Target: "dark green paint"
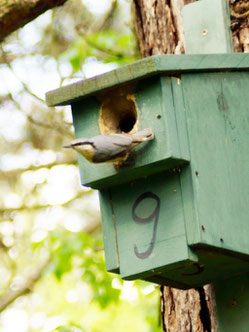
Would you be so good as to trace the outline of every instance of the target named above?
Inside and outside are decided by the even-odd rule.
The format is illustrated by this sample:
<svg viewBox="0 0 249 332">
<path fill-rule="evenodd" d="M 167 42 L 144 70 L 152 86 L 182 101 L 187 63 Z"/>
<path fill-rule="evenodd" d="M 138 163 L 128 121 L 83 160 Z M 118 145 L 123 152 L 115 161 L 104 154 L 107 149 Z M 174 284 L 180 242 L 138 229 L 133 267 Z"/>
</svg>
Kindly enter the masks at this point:
<svg viewBox="0 0 249 332">
<path fill-rule="evenodd" d="M 185 144 L 180 150 L 180 145 L 178 138 L 174 104 L 172 94 L 172 84 L 177 78 L 163 77 L 155 77 L 148 80 L 144 80 L 134 88 L 133 94 L 134 94 L 138 111 L 138 124 L 139 129 L 150 127 L 155 132 L 155 139 L 144 143 L 135 148 L 130 154 L 128 159 L 120 169 L 116 169 L 113 164 L 91 164 L 79 155 L 79 165 L 81 173 L 81 179 L 82 183 L 93 188 L 100 189 L 113 186 L 122 183 L 130 181 L 134 179 L 152 174 L 187 162 L 189 157 L 188 148 Z M 72 104 L 73 117 L 75 129 L 76 137 L 90 137 L 99 134 L 99 126 L 98 122 L 101 103 L 97 98 L 91 97 Z"/>
<path fill-rule="evenodd" d="M 188 242 L 196 245 L 202 243 L 249 255 L 249 129 L 249 73 L 234 73 L 204 73 L 193 75 L 186 74 L 182 78 L 189 137 L 190 154 L 194 195 L 194 200 L 196 207 L 196 216 L 198 220 L 199 230 L 195 229 L 200 235 L 199 239 L 195 236 L 197 242 Z M 200 230 L 203 225 L 206 231 Z"/>
<path fill-rule="evenodd" d="M 193 261 L 196 262 L 196 258 L 190 251 L 187 244 L 180 186 L 179 173 L 171 171 L 162 173 L 129 183 L 131 184 L 116 187 L 111 190 L 112 196 L 112 202 L 115 216 L 117 233 L 119 255 L 120 261 L 120 273 L 122 277 L 129 279 L 144 276 L 151 274 L 151 270 L 162 269 L 166 271 L 180 266 L 185 264 L 189 264 Z M 146 251 L 150 246 L 153 235 L 153 229 L 155 218 L 149 222 L 144 224 L 135 222 L 132 216 L 132 208 L 137 198 L 142 194 L 147 192 L 151 192 L 159 197 L 161 202 L 157 227 L 156 234 L 155 244 L 151 254 L 145 259 L 138 258 L 134 252 L 135 244 L 140 252 Z M 155 208 L 155 200 L 147 198 L 138 205 L 137 210 L 137 214 L 143 219 L 151 215 Z"/>
<path fill-rule="evenodd" d="M 113 212 L 112 200 L 110 194 L 108 190 L 104 191 L 99 191 L 99 196 L 101 211 L 102 223 L 102 227 L 104 246 L 105 255 L 106 269 L 110 272 L 119 273 L 119 261 L 117 243 L 117 238 L 115 220 L 115 216 Z"/>
<path fill-rule="evenodd" d="M 214 284 L 215 290 L 218 317 L 219 321 L 219 331 L 222 332 L 248 332 L 249 328 L 249 314 L 248 316 L 249 308 L 249 274 L 245 274 L 245 275 L 221 281 Z"/>
<path fill-rule="evenodd" d="M 151 127 L 155 133 L 155 139 L 139 146 L 133 151 L 124 166 L 117 170 L 112 164 L 98 165 L 90 164 L 79 155 L 79 161 L 82 183 L 100 190 L 100 197 L 107 270 L 120 273 L 123 278 L 130 279 L 138 278 L 184 289 L 195 287 L 211 282 L 229 278 L 249 272 L 249 121 L 249 54 L 220 54 L 216 55 L 176 55 L 151 57 L 92 79 L 69 86 L 47 94 L 49 105 L 72 103 L 74 123 L 77 137 L 89 137 L 99 134 L 99 113 L 102 99 L 108 97 L 108 88 L 112 87 L 111 97 L 115 96 L 115 86 L 136 80 L 130 92 L 134 95 L 138 112 L 138 129 Z M 160 209 L 156 230 L 153 222 L 139 223 L 134 220 L 134 205 L 139 196 L 149 192 L 160 198 Z M 147 198 L 136 211 L 143 218 L 156 208 L 156 201 L 151 198 Z M 147 252 L 153 241 L 153 250 L 144 258 L 139 258 L 134 250 L 136 244 L 139 254 Z M 98 95 L 101 90 L 106 90 L 105 95 Z"/>
<path fill-rule="evenodd" d="M 112 189 L 114 212 L 116 218 L 120 260 L 120 274 L 127 279 L 140 278 L 184 289 L 195 287 L 248 272 L 249 236 L 249 174 L 248 170 L 249 142 L 249 96 L 248 92 L 249 82 L 249 72 L 223 72 L 221 73 L 205 73 L 185 74 L 179 79 L 173 79 L 171 83 L 172 94 L 169 98 L 169 90 L 162 85 L 163 103 L 168 113 L 167 124 L 171 123 L 170 130 L 174 129 L 169 137 L 177 137 L 175 149 L 182 150 L 190 157 L 190 166 L 181 166 L 178 181 L 175 185 L 176 192 L 169 193 L 170 185 L 163 182 L 167 177 L 171 182 L 175 177 L 174 173 L 167 176 L 165 172 L 135 182 Z M 155 247 L 158 251 L 154 258 L 141 261 L 134 255 L 132 244 L 136 241 L 144 241 L 144 249 L 150 245 L 151 225 L 136 225 L 131 217 L 131 206 L 139 192 L 157 189 L 159 182 L 163 188 L 160 194 L 165 209 L 169 200 L 178 197 L 177 203 L 173 204 L 162 212 L 159 225 L 163 225 L 163 230 L 159 229 Z M 195 260 L 188 257 L 184 242 L 184 238 L 197 256 L 199 265 L 195 265 Z M 167 218 L 173 223 L 179 233 L 177 237 L 172 229 L 168 230 L 166 222 Z M 173 239 L 162 240 L 160 236 L 166 236 L 167 232 Z M 175 120 L 172 126 L 172 112 L 175 116 Z M 180 213 L 177 219 L 172 213 Z M 165 133 L 171 133 L 165 126 Z M 169 261 L 168 255 L 172 258 L 174 262 Z M 138 232 L 137 228 L 145 230 Z M 168 79 L 163 76 L 162 81 Z"/>
</svg>

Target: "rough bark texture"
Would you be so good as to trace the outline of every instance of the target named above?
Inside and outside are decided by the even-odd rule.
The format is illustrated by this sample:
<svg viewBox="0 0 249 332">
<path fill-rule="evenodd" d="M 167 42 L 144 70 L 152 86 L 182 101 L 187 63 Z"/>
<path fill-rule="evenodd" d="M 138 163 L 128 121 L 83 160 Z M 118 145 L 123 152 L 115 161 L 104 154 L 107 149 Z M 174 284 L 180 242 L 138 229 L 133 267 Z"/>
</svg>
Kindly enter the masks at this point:
<svg viewBox="0 0 249 332">
<path fill-rule="evenodd" d="M 65 0 L 0 0 L 0 42 L 12 32 L 23 26 L 34 19 L 47 10 L 63 4 L 67 1 Z"/>
<path fill-rule="evenodd" d="M 170 287 L 161 287 L 161 306 L 163 327 L 163 331 L 172 332 L 205 332 L 203 331 L 212 332 L 218 332 L 218 325 L 216 315 L 215 299 L 211 284 L 206 286 L 185 291 L 174 289 Z"/>
<path fill-rule="evenodd" d="M 134 0 L 135 24 L 141 53 L 143 57 L 158 54 L 166 54 L 170 53 L 179 54 L 185 52 L 184 38 L 181 11 L 182 6 L 189 3 L 194 2 L 194 0 Z"/>
<path fill-rule="evenodd" d="M 134 11 L 135 15 L 135 25 L 141 53 L 143 57 L 159 54 L 176 54 L 185 53 L 185 46 L 181 12 L 182 6 L 195 1 L 196 0 L 133 0 Z M 230 0 L 231 16 L 231 25 L 233 33 L 234 45 L 234 50 L 237 52 L 249 52 L 249 0 Z"/>
<path fill-rule="evenodd" d="M 159 54 L 174 54 L 185 53 L 185 45 L 181 11 L 182 6 L 196 0 L 133 0 L 134 11 L 135 15 L 135 26 L 138 38 L 141 53 L 143 57 Z M 186 291 L 179 290 L 168 287 L 161 287 L 161 303 L 163 331 L 172 332 L 217 332 L 219 331 L 216 313 L 216 306 L 214 293 L 211 284 L 203 287 Z M 249 0 L 230 0 L 231 20 L 231 27 L 233 32 L 234 48 L 235 52 L 249 52 Z"/>
<path fill-rule="evenodd" d="M 233 33 L 234 48 L 235 52 L 244 52 L 249 53 L 249 1 L 247 0 L 230 0 L 231 23 L 231 26 Z"/>
</svg>

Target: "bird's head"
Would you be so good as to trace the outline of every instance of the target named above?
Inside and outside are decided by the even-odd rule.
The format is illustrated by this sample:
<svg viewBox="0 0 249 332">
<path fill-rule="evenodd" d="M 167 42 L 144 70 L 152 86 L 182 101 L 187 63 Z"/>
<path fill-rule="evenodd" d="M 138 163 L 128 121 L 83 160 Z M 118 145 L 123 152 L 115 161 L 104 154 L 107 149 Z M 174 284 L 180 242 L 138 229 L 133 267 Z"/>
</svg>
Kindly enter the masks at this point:
<svg viewBox="0 0 249 332">
<path fill-rule="evenodd" d="M 94 146 L 93 142 L 89 141 L 89 139 L 79 138 L 81 139 L 77 139 L 71 142 L 71 144 L 67 146 L 64 146 L 64 148 L 72 148 L 85 157 L 88 161 L 92 162 L 93 157 L 94 153 Z"/>
</svg>

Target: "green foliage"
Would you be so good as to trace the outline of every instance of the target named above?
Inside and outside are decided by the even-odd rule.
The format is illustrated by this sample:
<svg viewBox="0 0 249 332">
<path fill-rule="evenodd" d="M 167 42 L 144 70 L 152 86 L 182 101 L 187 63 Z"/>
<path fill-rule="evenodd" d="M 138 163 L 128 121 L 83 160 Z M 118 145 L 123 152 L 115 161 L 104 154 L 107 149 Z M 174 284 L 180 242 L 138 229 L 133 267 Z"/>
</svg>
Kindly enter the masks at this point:
<svg viewBox="0 0 249 332">
<path fill-rule="evenodd" d="M 81 328 L 82 327 L 77 326 L 74 324 L 73 324 L 69 326 L 62 326 L 58 327 L 54 330 L 51 332 L 86 332 L 86 330 Z"/>
<path fill-rule="evenodd" d="M 105 272 L 105 264 L 103 250 L 98 249 L 103 247 L 102 241 L 89 234 L 84 232 L 78 233 L 69 233 L 71 232 L 61 230 L 60 232 L 52 232 L 50 238 L 51 244 L 52 262 L 49 271 L 53 273 L 59 281 L 62 278 L 64 274 L 69 273 L 76 267 L 82 269 L 82 280 L 91 286 L 94 295 L 92 300 L 95 301 L 103 308 L 107 306 L 111 303 L 119 301 L 120 290 L 112 287 L 113 275 Z"/>
<path fill-rule="evenodd" d="M 135 38 L 133 34 L 122 34 L 118 32 L 111 30 L 104 30 L 106 31 L 101 31 L 90 33 L 84 37 L 80 37 L 75 40 L 71 48 L 64 52 L 62 56 L 63 58 L 71 63 L 74 72 L 79 71 L 84 63 L 88 57 L 94 57 L 106 63 L 117 63 L 118 65 L 122 65 L 130 63 L 136 60 L 137 56 L 135 53 L 135 46 L 136 48 Z"/>
<path fill-rule="evenodd" d="M 97 57 L 100 54 L 104 62 L 114 62 L 120 64 L 120 65 L 127 64 L 136 60 L 134 53 L 135 47 L 135 42 L 134 35 L 130 33 L 131 34 L 121 34 L 116 32 L 112 30 L 105 31 L 101 31 L 89 35 L 86 40 L 88 44 L 93 50 L 93 55 Z"/>
</svg>

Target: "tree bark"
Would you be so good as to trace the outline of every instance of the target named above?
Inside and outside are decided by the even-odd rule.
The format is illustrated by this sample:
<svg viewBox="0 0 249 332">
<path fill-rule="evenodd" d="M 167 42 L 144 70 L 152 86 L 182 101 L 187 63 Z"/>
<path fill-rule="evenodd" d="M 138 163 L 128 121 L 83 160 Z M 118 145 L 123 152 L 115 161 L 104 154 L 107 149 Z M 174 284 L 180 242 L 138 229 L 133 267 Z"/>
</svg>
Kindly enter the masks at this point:
<svg viewBox="0 0 249 332">
<path fill-rule="evenodd" d="M 0 42 L 11 33 L 23 26 L 37 17 L 46 11 L 46 10 L 51 9 L 57 6 L 64 4 L 67 0 L 0 0 Z"/>
<path fill-rule="evenodd" d="M 233 34 L 234 48 L 235 52 L 244 52 L 249 53 L 249 4 L 248 0 L 230 0 L 231 25 L 231 30 L 232 28 Z"/>
<path fill-rule="evenodd" d="M 133 0 L 133 4 L 135 17 L 135 24 L 140 50 L 143 57 L 159 54 L 176 54 L 185 53 L 185 46 L 183 26 L 181 11 L 182 6 L 195 1 L 196 0 Z M 161 287 L 161 300 L 162 322 L 164 332 L 218 332 L 219 330 L 216 315 L 216 306 L 214 293 L 211 285 L 185 291 L 174 289 L 170 287 Z M 230 0 L 231 20 L 231 27 L 233 32 L 234 52 L 249 52 L 249 4 L 248 0 Z"/>
<path fill-rule="evenodd" d="M 135 16 L 135 25 L 141 53 L 143 57 L 159 54 L 176 54 L 185 53 L 185 46 L 181 10 L 182 6 L 195 1 L 196 0 L 133 0 Z"/>
<path fill-rule="evenodd" d="M 182 7 L 187 4 L 196 1 L 194 0 L 133 0 L 134 11 L 135 15 L 135 25 L 141 53 L 143 57 L 159 54 L 176 54 L 185 53 L 185 45 L 181 11 Z M 231 22 L 231 27 L 233 32 L 234 50 L 236 52 L 249 52 L 249 4 L 248 0 L 230 0 Z"/>
<path fill-rule="evenodd" d="M 207 285 L 196 289 L 191 289 L 186 291 L 170 288 L 172 287 L 161 287 L 161 307 L 163 331 L 172 332 L 212 332 L 218 332 L 218 324 L 216 314 L 216 309 L 215 298 L 213 288 L 211 285 Z"/>
</svg>

